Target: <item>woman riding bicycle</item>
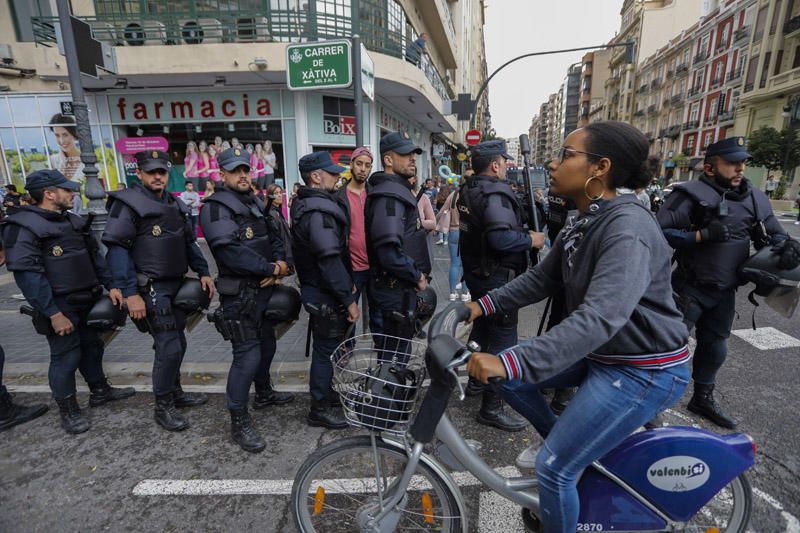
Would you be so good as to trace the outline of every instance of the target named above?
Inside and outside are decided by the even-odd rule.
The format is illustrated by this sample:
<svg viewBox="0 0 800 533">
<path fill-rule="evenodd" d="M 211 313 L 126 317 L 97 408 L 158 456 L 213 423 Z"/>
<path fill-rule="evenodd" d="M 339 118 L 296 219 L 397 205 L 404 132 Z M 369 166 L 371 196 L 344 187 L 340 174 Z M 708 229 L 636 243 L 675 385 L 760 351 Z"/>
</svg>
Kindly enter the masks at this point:
<svg viewBox="0 0 800 533">
<path fill-rule="evenodd" d="M 535 268 L 470 305 L 471 319 L 496 312 L 507 312 L 532 304 L 563 290 L 568 318 L 542 336 L 531 338 L 497 355 L 475 353 L 467 364 L 470 375 L 485 383 L 494 376 L 510 380 L 502 388 L 506 401 L 529 420 L 545 440 L 536 460 L 543 523 L 545 532 L 576 532 L 579 513 L 577 478 L 586 467 L 609 452 L 635 430 L 679 399 L 689 379 L 688 333 L 673 300 L 670 276 L 671 250 L 653 216 L 632 195 L 616 195 L 617 187 L 642 188 L 651 181 L 647 171 L 648 142 L 643 134 L 628 124 L 612 121 L 593 123 L 568 135 L 558 157 L 550 163 L 550 192 L 573 199 L 580 212 L 562 231 L 548 254 Z M 578 393 L 557 420 L 542 396 L 541 389 L 579 386 Z"/>
</svg>

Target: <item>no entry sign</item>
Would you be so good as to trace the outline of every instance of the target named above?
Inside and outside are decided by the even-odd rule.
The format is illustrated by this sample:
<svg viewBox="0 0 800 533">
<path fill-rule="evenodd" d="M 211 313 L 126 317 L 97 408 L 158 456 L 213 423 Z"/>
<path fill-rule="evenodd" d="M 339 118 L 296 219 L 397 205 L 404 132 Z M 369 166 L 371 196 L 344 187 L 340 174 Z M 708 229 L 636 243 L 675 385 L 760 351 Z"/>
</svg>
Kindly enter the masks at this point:
<svg viewBox="0 0 800 533">
<path fill-rule="evenodd" d="M 481 139 L 481 135 L 479 130 L 474 129 L 466 132 L 466 141 L 469 146 L 474 146 L 479 143 Z"/>
</svg>

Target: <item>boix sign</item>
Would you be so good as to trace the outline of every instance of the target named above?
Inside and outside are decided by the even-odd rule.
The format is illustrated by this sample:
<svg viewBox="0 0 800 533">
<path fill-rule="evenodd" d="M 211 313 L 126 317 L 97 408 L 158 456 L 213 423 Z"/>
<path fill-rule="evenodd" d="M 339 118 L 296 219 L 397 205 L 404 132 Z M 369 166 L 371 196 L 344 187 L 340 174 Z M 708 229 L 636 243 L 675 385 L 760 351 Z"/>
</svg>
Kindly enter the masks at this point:
<svg viewBox="0 0 800 533">
<path fill-rule="evenodd" d="M 324 116 L 323 123 L 323 132 L 328 135 L 345 135 L 354 136 L 356 133 L 356 126 L 355 117 L 347 116 Z"/>
<path fill-rule="evenodd" d="M 662 490 L 672 492 L 683 492 L 697 489 L 706 483 L 710 476 L 710 469 L 705 462 L 697 458 L 689 456 L 672 456 L 660 460 L 652 464 L 647 471 L 647 479 L 654 486 Z"/>
</svg>

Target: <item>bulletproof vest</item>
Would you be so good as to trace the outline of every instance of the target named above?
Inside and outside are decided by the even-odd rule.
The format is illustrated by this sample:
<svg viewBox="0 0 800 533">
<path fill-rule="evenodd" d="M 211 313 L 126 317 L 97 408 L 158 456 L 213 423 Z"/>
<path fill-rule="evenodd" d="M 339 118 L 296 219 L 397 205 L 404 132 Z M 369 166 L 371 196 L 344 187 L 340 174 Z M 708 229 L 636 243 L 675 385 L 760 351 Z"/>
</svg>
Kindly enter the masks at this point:
<svg viewBox="0 0 800 533">
<path fill-rule="evenodd" d="M 326 289 L 325 273 L 320 270 L 317 256 L 315 252 L 320 246 L 329 251 L 336 250 L 346 268 L 351 271 L 351 264 L 348 240 L 349 236 L 349 227 L 344 207 L 334 199 L 333 195 L 325 191 L 303 187 L 291 207 L 291 220 L 292 250 L 297 274 L 301 284 Z M 313 213 L 321 213 L 323 227 L 313 227 L 312 220 Z"/>
<path fill-rule="evenodd" d="M 265 207 L 262 201 L 253 195 L 250 203 L 245 203 L 242 195 L 222 187 L 207 199 L 205 209 L 226 209 L 231 212 L 236 228 L 231 232 L 232 228 L 225 225 L 219 228 L 226 232 L 225 241 L 229 243 L 231 239 L 252 250 L 263 257 L 268 261 L 272 261 L 273 253 L 270 236 L 271 223 L 264 211 Z M 214 232 L 214 217 L 212 213 L 210 228 L 204 228 L 205 236 L 213 252 L 216 247 Z M 237 275 L 228 268 L 224 261 L 217 260 L 220 277 L 232 277 Z"/>
<path fill-rule="evenodd" d="M 547 223 L 548 233 L 548 237 L 552 243 L 555 239 L 561 230 L 565 226 L 571 209 L 575 209 L 574 204 L 571 200 L 564 197 L 548 194 L 548 201 Z"/>
<path fill-rule="evenodd" d="M 21 226 L 34 234 L 40 246 L 45 274 L 53 293 L 57 295 L 67 294 L 85 290 L 98 286 L 93 257 L 96 252 L 96 246 L 89 233 L 89 223 L 81 217 L 68 212 L 63 214 L 48 211 L 37 207 L 24 206 L 6 218 L 6 223 Z M 9 265 L 10 269 L 14 270 L 14 265 Z"/>
<path fill-rule="evenodd" d="M 489 232 L 498 229 L 509 229 L 521 232 L 525 232 L 522 222 L 521 208 L 513 192 L 508 184 L 496 178 L 484 176 L 476 176 L 471 178 L 462 186 L 458 202 L 460 222 L 460 251 L 465 271 L 487 278 L 499 267 L 510 269 L 519 274 L 527 268 L 527 252 L 506 253 L 494 250 L 489 241 Z M 490 198 L 493 194 L 499 196 L 500 202 L 488 210 Z"/>
<path fill-rule="evenodd" d="M 678 263 L 691 283 L 711 286 L 721 289 L 733 288 L 739 284 L 738 270 L 740 265 L 749 257 L 753 227 L 772 211 L 766 200 L 761 201 L 753 191 L 749 183 L 743 180 L 743 192 L 726 191 L 724 205 L 721 192 L 702 179 L 675 186 L 676 189 L 685 193 L 693 203 L 692 216 L 693 231 L 706 227 L 713 220 L 718 220 L 730 227 L 730 240 L 718 243 L 708 242 L 677 252 Z"/>
<path fill-rule="evenodd" d="M 428 233 L 422 227 L 416 198 L 401 176 L 379 173 L 383 179 L 375 179 L 376 175 L 370 178 L 373 183 L 365 204 L 365 225 L 367 233 L 367 249 L 370 265 L 382 265 L 376 247 L 385 242 L 396 242 L 405 254 L 414 260 L 417 268 L 426 275 L 430 274 L 432 268 L 428 246 Z M 375 206 L 377 199 L 384 197 L 385 212 L 377 212 Z M 377 223 L 383 235 L 379 242 L 375 241 L 375 232 L 372 225 Z"/>
<path fill-rule="evenodd" d="M 109 212 L 113 207 L 113 202 L 119 202 L 128 206 L 136 216 L 136 235 L 131 247 L 131 253 L 137 273 L 143 274 L 153 279 L 181 278 L 187 272 L 188 266 L 186 244 L 193 238 L 191 227 L 187 225 L 189 209 L 183 202 L 166 192 L 164 200 L 157 200 L 142 188 L 132 187 L 125 190 L 109 194 Z M 114 230 L 107 227 L 108 234 Z"/>
</svg>

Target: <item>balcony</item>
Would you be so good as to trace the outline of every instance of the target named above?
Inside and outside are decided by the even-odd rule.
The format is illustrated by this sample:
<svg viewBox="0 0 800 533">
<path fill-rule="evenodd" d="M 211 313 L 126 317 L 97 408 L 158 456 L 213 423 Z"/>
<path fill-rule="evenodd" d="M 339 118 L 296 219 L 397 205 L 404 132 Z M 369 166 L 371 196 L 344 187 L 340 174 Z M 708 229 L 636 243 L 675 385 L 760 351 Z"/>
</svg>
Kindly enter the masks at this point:
<svg viewBox="0 0 800 533">
<path fill-rule="evenodd" d="M 744 92 L 748 92 L 754 89 L 754 82 L 750 82 L 746 84 L 744 88 Z"/>
<path fill-rule="evenodd" d="M 750 30 L 750 26 L 745 26 L 735 31 L 733 35 L 733 42 L 738 43 L 746 39 L 749 35 Z"/>
<path fill-rule="evenodd" d="M 739 80 L 742 77 L 743 71 L 742 67 L 729 73 L 727 79 L 728 82 L 731 82 Z"/>
<path fill-rule="evenodd" d="M 671 101 L 669 98 L 665 98 L 662 102 L 662 107 L 665 108 L 670 107 L 671 105 Z"/>
<path fill-rule="evenodd" d="M 696 55 L 693 59 L 693 65 L 697 65 L 703 62 L 707 59 L 708 56 L 706 52 L 701 52 Z"/>
<path fill-rule="evenodd" d="M 674 138 L 678 136 L 679 136 L 681 129 L 681 125 L 680 124 L 676 124 L 671 126 L 670 126 L 667 132 L 667 137 L 671 137 Z"/>
<path fill-rule="evenodd" d="M 724 76 L 718 76 L 720 77 L 715 77 L 711 80 L 710 84 L 710 88 L 715 88 L 721 85 L 724 79 Z"/>
<path fill-rule="evenodd" d="M 645 112 L 643 109 L 638 109 L 632 114 L 636 117 L 639 117 L 644 116 Z"/>
<path fill-rule="evenodd" d="M 676 67 L 676 74 L 679 76 L 687 74 L 689 70 L 689 66 L 688 63 L 684 63 L 679 65 Z"/>
<path fill-rule="evenodd" d="M 648 141 L 653 141 L 655 138 L 655 136 L 653 132 L 651 131 L 649 131 L 645 133 L 645 137 L 646 137 Z"/>
<path fill-rule="evenodd" d="M 645 83 L 646 84 L 642 84 L 637 90 L 637 93 L 641 94 L 645 93 L 649 91 L 649 84 Z"/>
<path fill-rule="evenodd" d="M 385 22 L 388 16 L 387 7 L 372 7 L 370 13 L 353 11 L 352 16 L 326 12 L 316 7 L 317 3 L 309 3 L 313 7 L 301 10 L 273 8 L 267 1 L 258 12 L 201 9 L 200 2 L 189 2 L 194 9 L 192 13 L 116 13 L 104 16 L 79 17 L 91 26 L 94 38 L 113 46 L 137 47 L 151 45 L 185 45 L 192 46 L 204 44 L 233 43 L 305 42 L 349 37 L 354 34 L 359 34 L 364 45 L 372 51 L 405 60 L 406 49 L 412 44 L 402 28 L 390 29 Z M 34 40 L 37 44 L 49 47 L 55 45 L 58 17 L 32 17 Z M 454 93 L 427 54 L 423 53 L 419 66 L 441 98 L 445 100 L 454 98 Z M 443 43 L 438 49 L 448 46 Z"/>
<path fill-rule="evenodd" d="M 667 129 L 666 127 L 660 129 L 658 135 L 659 138 L 663 138 L 667 136 L 668 127 Z"/>
<path fill-rule="evenodd" d="M 700 87 L 692 87 L 694 88 L 690 88 L 687 92 L 687 97 L 691 98 L 699 94 L 701 91 Z"/>
<path fill-rule="evenodd" d="M 719 115 L 719 122 L 722 122 L 733 121 L 735 116 L 735 112 L 734 110 L 730 110 L 725 112 L 724 112 Z"/>
<path fill-rule="evenodd" d="M 672 69 L 668 70 L 667 69 L 666 76 L 668 78 L 672 78 L 675 73 L 676 72 Z"/>
<path fill-rule="evenodd" d="M 783 29 L 784 36 L 787 37 L 792 34 L 800 30 L 800 15 L 798 15 L 789 20 L 784 24 Z"/>
<path fill-rule="evenodd" d="M 656 112 L 657 108 L 658 107 L 654 104 L 652 104 L 648 106 L 647 110 L 648 114 L 653 114 Z"/>
<path fill-rule="evenodd" d="M 699 125 L 699 121 L 697 120 L 693 120 L 687 122 L 683 124 L 683 130 L 687 130 L 696 129 Z"/>
<path fill-rule="evenodd" d="M 675 94 L 670 98 L 670 102 L 674 105 L 677 105 L 682 103 L 683 99 L 681 95 L 679 94 Z"/>
<path fill-rule="evenodd" d="M 661 78 L 657 78 L 653 80 L 652 80 L 650 84 L 650 88 L 653 89 L 657 89 L 661 87 L 662 83 L 662 79 Z"/>
</svg>

